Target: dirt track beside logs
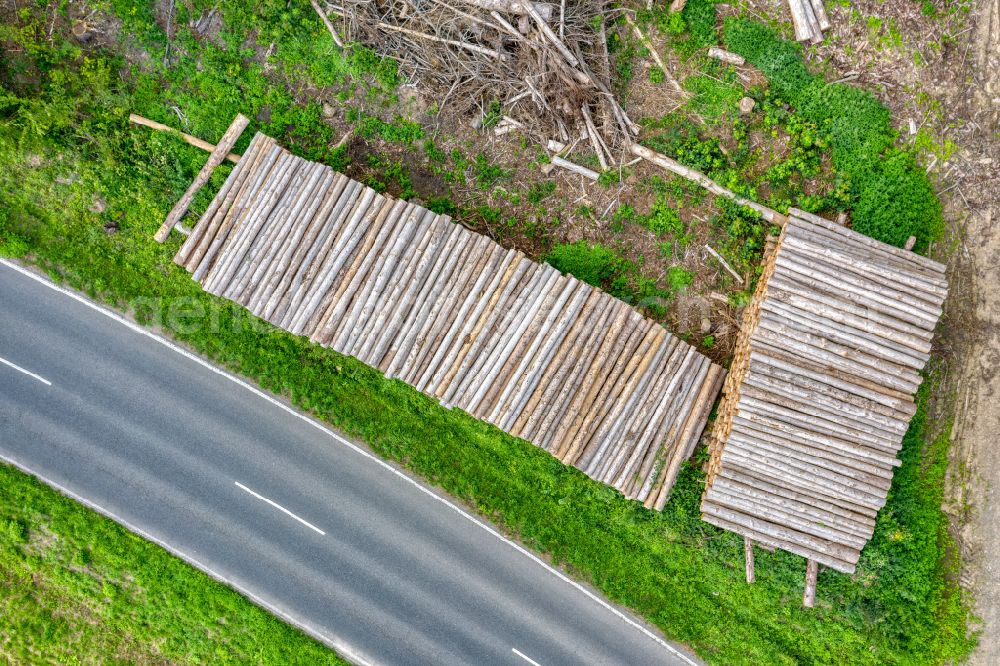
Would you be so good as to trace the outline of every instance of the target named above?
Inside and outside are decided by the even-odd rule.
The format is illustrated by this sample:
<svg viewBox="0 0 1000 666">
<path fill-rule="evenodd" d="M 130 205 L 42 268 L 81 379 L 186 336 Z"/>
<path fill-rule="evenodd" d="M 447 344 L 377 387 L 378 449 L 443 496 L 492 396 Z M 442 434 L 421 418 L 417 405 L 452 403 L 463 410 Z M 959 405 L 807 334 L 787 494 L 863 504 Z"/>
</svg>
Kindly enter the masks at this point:
<svg viewBox="0 0 1000 666">
<path fill-rule="evenodd" d="M 969 120 L 974 124 L 972 138 L 980 138 L 982 152 L 976 161 L 981 168 L 974 186 L 961 190 L 968 201 L 960 201 L 965 209 L 964 235 L 955 269 L 960 280 L 969 280 L 956 291 L 956 299 L 966 301 L 957 311 L 963 316 L 951 326 L 965 329 L 955 338 L 953 367 L 957 412 L 954 427 L 949 510 L 957 519 L 956 535 L 963 553 L 962 582 L 976 597 L 976 612 L 983 622 L 979 646 L 969 663 L 984 666 L 1000 663 L 1000 479 L 1000 299 L 1000 0 L 982 0 L 973 21 L 972 53 L 975 57 L 971 74 Z"/>
</svg>

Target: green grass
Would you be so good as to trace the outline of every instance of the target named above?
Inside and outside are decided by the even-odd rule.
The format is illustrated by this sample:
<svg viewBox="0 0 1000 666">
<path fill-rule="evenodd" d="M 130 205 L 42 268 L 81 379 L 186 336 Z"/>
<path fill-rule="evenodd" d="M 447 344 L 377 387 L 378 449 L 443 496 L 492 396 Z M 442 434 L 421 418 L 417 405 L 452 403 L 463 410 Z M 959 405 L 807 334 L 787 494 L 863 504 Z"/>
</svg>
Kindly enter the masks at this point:
<svg viewBox="0 0 1000 666">
<path fill-rule="evenodd" d="M 34 263 L 72 285 L 124 309 L 152 298 L 162 310 L 181 297 L 201 304 L 203 313 L 176 326 L 148 308 L 139 314 L 202 355 L 273 390 L 465 502 L 532 549 L 540 551 L 616 601 L 636 610 L 672 638 L 690 644 L 709 662 L 722 664 L 863 663 L 936 663 L 960 657 L 972 648 L 965 634 L 965 603 L 950 577 L 947 521 L 940 509 L 948 437 L 930 433 L 923 407 L 930 389 L 920 392 L 921 409 L 904 441 L 903 463 L 856 576 L 821 571 L 817 609 L 800 607 L 803 559 L 781 552 L 759 554 L 757 585 L 742 583 L 742 540 L 701 522 L 698 510 L 703 481 L 699 458 L 685 467 L 663 513 L 648 511 L 539 450 L 457 410 L 451 412 L 411 388 L 353 360 L 256 321 L 242 310 L 205 293 L 171 259 L 181 240 L 176 235 L 163 247 L 152 241 L 152 234 L 203 163 L 204 154 L 173 137 L 126 125 L 129 110 L 176 125 L 175 104 L 185 112 L 190 132 L 217 139 L 238 110 L 255 117 L 254 128 L 271 132 L 298 154 L 315 159 L 341 159 L 327 147 L 335 140 L 314 102 L 296 103 L 298 86 L 315 85 L 316 77 L 352 88 L 360 78 L 376 93 L 386 84 L 383 61 L 328 51 L 325 32 L 306 7 L 272 0 L 258 12 L 239 2 L 226 4 L 224 47 L 189 36 L 184 3 L 177 4 L 179 30 L 173 47 L 189 54 L 170 68 L 160 66 L 162 35 L 144 7 L 121 2 L 125 33 L 151 51 L 149 67 L 128 64 L 116 51 L 85 54 L 57 39 L 47 44 L 45 17 L 30 19 L 2 39 L 25 47 L 0 61 L 0 250 Z M 59 649 L 60 636 L 92 636 L 79 650 L 81 661 L 103 661 L 119 637 L 100 634 L 102 625 L 142 643 L 164 628 L 136 610 L 135 624 L 96 624 L 74 610 L 93 603 L 37 590 L 22 575 L 17 614 L 0 613 L 4 650 L 30 649 L 19 624 L 50 615 L 67 624 L 60 633 L 40 634 L 49 651 Z M 62 533 L 40 489 L 7 470 L 11 482 L 0 485 L 4 525 L 3 559 L 17 562 L 26 546 L 18 541 L 50 520 L 50 532 Z M 99 557 L 98 543 L 106 539 L 108 550 L 142 542 L 63 500 L 59 501 L 94 520 L 73 533 Z M 230 595 L 234 618 L 259 611 L 177 563 L 182 571 L 170 579 L 199 581 L 189 596 Z M 272 64 L 283 79 L 246 60 L 245 37 L 252 32 L 277 44 Z M 457 173 L 470 168 L 478 184 L 488 187 L 500 177 L 485 157 L 472 163 L 451 156 Z M 215 663 L 230 643 L 218 633 L 201 653 L 178 644 L 176 654 Z M 63 558 L 31 560 L 42 580 L 59 580 L 73 571 Z M 288 640 L 279 625 L 260 640 L 259 654 L 278 654 Z M 593 280 L 610 279 L 589 246 L 574 259 L 582 272 L 596 268 Z M 193 207 L 201 212 L 231 168 L 223 165 Z M 736 215 L 719 224 L 735 233 L 763 233 Z M 118 581 L 143 564 L 123 555 Z M 189 621 L 177 607 L 166 621 L 176 628 Z M 717 154 L 689 145 L 693 158 L 712 161 Z M 830 139 L 849 146 L 850 128 L 842 127 Z M 103 213 L 90 210 L 97 194 L 108 203 Z M 166 643 L 196 639 L 187 628 Z M 671 281 L 680 290 L 688 278 L 676 271 Z M 894 177 L 891 167 L 880 167 L 884 178 Z"/>
<path fill-rule="evenodd" d="M 25 664 L 156 664 L 345 664 L 333 652 L 160 548 L 9 466 L 0 464 L 0 660 Z"/>
</svg>

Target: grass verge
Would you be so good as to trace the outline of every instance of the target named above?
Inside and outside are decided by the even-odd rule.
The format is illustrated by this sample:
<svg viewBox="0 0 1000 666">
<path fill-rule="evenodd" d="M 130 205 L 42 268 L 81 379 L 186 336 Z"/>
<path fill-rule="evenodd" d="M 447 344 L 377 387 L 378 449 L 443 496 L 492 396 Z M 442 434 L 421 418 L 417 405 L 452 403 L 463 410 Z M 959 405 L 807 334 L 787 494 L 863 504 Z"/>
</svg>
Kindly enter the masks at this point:
<svg viewBox="0 0 1000 666">
<path fill-rule="evenodd" d="M 8 465 L 0 464 L 0 660 L 24 664 L 161 664 L 345 664 L 333 652 L 172 555 Z"/>
</svg>

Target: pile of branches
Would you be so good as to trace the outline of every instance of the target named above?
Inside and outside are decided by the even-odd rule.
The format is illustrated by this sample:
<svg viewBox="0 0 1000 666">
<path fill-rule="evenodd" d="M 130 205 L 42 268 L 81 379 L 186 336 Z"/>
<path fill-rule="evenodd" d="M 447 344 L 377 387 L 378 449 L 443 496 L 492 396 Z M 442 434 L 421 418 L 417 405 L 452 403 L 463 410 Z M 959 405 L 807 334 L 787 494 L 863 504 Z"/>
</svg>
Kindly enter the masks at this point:
<svg viewBox="0 0 1000 666">
<path fill-rule="evenodd" d="M 566 0 L 536 3 L 529 0 L 338 0 L 340 5 L 326 5 L 327 13 L 349 40 L 358 42 L 400 62 L 404 70 L 440 96 L 440 105 L 459 112 L 474 110 L 498 134 L 519 130 L 541 141 L 556 137 L 566 143 L 584 138 L 590 142 L 603 165 L 617 164 L 638 130 L 612 95 L 605 25 L 606 0 Z"/>
</svg>

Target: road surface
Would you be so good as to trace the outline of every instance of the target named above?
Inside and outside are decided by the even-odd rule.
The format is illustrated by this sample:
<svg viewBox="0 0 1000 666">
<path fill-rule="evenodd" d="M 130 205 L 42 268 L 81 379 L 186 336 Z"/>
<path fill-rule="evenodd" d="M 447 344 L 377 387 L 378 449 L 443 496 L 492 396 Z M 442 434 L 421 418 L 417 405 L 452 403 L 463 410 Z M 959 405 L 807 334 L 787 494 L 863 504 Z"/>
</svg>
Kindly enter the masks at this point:
<svg viewBox="0 0 1000 666">
<path fill-rule="evenodd" d="M 637 620 L 571 580 L 436 493 L 295 410 L 146 331 L 6 261 L 0 260 L 0 456 L 163 546 L 360 663 L 449 665 L 692 664 L 691 660 Z"/>
</svg>

